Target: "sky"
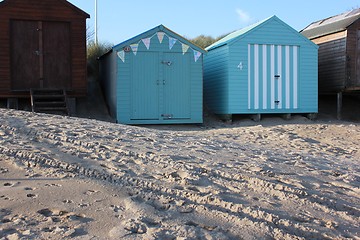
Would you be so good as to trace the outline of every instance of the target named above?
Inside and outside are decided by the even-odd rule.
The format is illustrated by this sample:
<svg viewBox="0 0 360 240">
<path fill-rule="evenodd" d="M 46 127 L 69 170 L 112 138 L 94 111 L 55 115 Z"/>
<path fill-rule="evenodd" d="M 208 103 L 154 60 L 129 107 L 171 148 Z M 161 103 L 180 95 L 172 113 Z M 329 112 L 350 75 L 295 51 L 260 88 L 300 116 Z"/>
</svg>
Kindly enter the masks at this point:
<svg viewBox="0 0 360 240">
<path fill-rule="evenodd" d="M 97 0 L 98 4 L 98 36 L 99 42 L 104 42 L 112 44 L 117 44 L 159 25 L 162 24 L 181 35 L 190 38 L 194 38 L 202 34 L 217 37 L 232 32 L 269 17 L 275 15 L 292 27 L 298 31 L 304 28 L 312 22 L 345 12 L 354 8 L 360 7 L 360 0 L 299 0 L 295 1 L 289 0 L 178 0 L 137 0 L 133 1 L 113 0 Z M 95 0 L 67 0 L 91 15 L 91 18 L 87 20 L 88 27 L 93 33 L 95 26 Z"/>
</svg>

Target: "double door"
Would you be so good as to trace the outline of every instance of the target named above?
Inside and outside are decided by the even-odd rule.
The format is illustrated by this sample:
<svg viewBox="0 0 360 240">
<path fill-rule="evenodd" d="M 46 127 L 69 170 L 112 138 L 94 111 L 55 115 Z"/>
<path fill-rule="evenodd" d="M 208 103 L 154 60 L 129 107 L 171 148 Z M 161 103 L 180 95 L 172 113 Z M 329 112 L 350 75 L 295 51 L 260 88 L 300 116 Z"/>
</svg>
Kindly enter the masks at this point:
<svg viewBox="0 0 360 240">
<path fill-rule="evenodd" d="M 31 88 L 71 88 L 71 71 L 70 24 L 66 22 L 29 21 L 18 20 L 13 20 L 11 23 L 11 64 L 12 90 L 28 90 Z"/>
<path fill-rule="evenodd" d="M 154 52 L 147 51 L 145 52 L 138 52 L 136 56 L 132 56 L 130 72 L 131 76 L 131 97 L 130 101 L 131 109 L 130 118 L 133 120 L 159 120 L 190 119 L 190 70 L 191 54 Z"/>
<path fill-rule="evenodd" d="M 272 45 L 248 44 L 248 110 L 267 110 L 271 111 L 281 110 L 298 109 L 299 101 L 299 46 L 283 45 Z"/>
</svg>

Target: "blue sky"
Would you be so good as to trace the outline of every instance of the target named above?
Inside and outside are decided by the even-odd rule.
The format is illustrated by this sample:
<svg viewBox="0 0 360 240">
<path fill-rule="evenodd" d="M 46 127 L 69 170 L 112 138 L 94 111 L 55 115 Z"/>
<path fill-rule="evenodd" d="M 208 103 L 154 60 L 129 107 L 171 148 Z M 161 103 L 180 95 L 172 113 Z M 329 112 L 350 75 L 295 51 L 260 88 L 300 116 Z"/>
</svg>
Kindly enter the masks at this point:
<svg viewBox="0 0 360 240">
<path fill-rule="evenodd" d="M 209 35 L 215 37 L 240 29 L 248 25 L 264 19 L 270 16 L 275 15 L 297 30 L 301 30 L 309 24 L 314 21 L 329 17 L 350 10 L 355 7 L 360 7 L 360 0 L 315 0 L 311 1 L 271 0 L 267 1 L 261 0 L 249 0 L 245 1 L 235 0 L 225 0 L 221 1 L 215 0 L 151 0 L 124 1 L 120 0 L 98 0 L 98 35 L 99 41 L 115 44 L 119 43 L 156 26 L 162 24 L 181 35 L 188 37 L 193 38 L 201 34 Z M 82 9 L 91 15 L 91 19 L 88 20 L 88 25 L 93 31 L 94 27 L 94 6 L 95 0 L 70 0 L 70 2 Z"/>
<path fill-rule="evenodd" d="M 215 37 L 240 29 L 248 25 L 264 19 L 272 15 L 276 15 L 285 22 L 297 30 L 301 30 L 309 24 L 314 21 L 329 17 L 352 9 L 360 6 L 360 0 L 320 0 L 306 1 L 299 0 L 295 1 L 287 0 L 224 0 L 220 1 L 216 0 L 138 0 L 134 1 L 112 0 L 98 0 L 98 35 L 99 41 L 115 44 L 119 43 L 154 27 L 160 24 L 162 24 L 181 35 L 188 37 L 193 38 L 201 34 L 209 35 Z M 90 29 L 94 30 L 94 6 L 95 0 L 68 0 L 73 4 L 82 9 L 91 15 L 91 19 L 87 22 Z"/>
</svg>

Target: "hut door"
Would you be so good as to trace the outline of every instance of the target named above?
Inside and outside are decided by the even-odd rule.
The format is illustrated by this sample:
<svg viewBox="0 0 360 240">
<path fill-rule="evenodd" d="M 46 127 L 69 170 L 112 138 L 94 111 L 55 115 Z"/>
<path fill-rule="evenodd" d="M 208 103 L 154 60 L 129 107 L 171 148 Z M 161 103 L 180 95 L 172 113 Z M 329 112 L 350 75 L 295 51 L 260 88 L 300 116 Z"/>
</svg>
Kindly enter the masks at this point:
<svg viewBox="0 0 360 240">
<path fill-rule="evenodd" d="M 11 21 L 11 64 L 12 86 L 12 90 L 28 90 L 31 88 L 35 88 L 40 87 L 39 76 L 40 78 L 40 70 L 39 68 L 40 64 L 39 51 L 39 41 L 38 22 L 34 21 Z"/>
<path fill-rule="evenodd" d="M 163 99 L 164 107 L 162 115 L 164 119 L 190 119 L 190 78 L 191 54 L 188 53 L 183 55 L 182 53 L 164 53 L 162 63 L 163 67 L 164 83 L 164 88 L 163 90 L 164 94 Z"/>
<path fill-rule="evenodd" d="M 248 110 L 275 110 L 284 109 L 286 110 L 298 108 L 298 83 L 299 47 L 297 46 L 281 45 L 268 45 L 248 44 Z"/>
<path fill-rule="evenodd" d="M 42 26 L 43 42 L 43 88 L 64 88 L 69 89 L 71 86 L 71 74 L 70 63 L 71 59 L 70 54 L 70 30 L 69 23 L 63 22 L 43 22 Z"/>
<path fill-rule="evenodd" d="M 159 56 L 158 52 L 137 52 L 136 56 L 132 55 L 131 57 L 136 59 L 130 59 L 129 62 L 131 62 L 131 68 L 130 72 L 131 76 L 131 115 L 131 120 L 155 120 L 159 119 L 159 87 L 162 82 L 159 78 Z"/>
<path fill-rule="evenodd" d="M 27 91 L 31 88 L 43 88 L 70 87 L 71 83 L 70 56 L 70 29 L 68 23 L 60 22 L 23 21 L 14 20 L 11 23 L 11 63 L 12 85 L 12 90 L 23 90 Z"/>
</svg>

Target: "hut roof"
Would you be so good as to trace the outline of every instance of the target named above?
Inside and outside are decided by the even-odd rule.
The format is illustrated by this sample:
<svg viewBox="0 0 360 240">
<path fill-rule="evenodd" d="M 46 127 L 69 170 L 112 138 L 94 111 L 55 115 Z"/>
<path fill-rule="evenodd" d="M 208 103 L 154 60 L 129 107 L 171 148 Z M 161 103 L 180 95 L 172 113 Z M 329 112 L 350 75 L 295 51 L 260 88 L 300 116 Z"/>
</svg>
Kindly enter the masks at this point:
<svg viewBox="0 0 360 240">
<path fill-rule="evenodd" d="M 264 23 L 270 19 L 277 16 L 273 16 L 268 18 L 254 24 L 250 25 L 246 27 L 231 33 L 223 38 L 214 43 L 206 48 L 206 50 L 214 49 L 215 48 L 228 44 L 239 37 L 246 34 Z"/>
<path fill-rule="evenodd" d="M 341 14 L 324 19 L 317 21 L 312 23 L 302 30 L 300 31 L 304 36 L 309 38 L 312 39 L 323 36 L 342 31 L 346 29 L 357 20 L 360 19 L 360 8 L 358 8 Z"/>
<path fill-rule="evenodd" d="M 260 28 L 266 24 L 274 21 L 279 23 L 290 30 L 295 34 L 299 35 L 299 37 L 303 38 L 307 41 L 313 44 L 313 43 L 306 38 L 300 34 L 294 29 L 277 17 L 277 16 L 274 15 L 254 24 L 248 26 L 235 32 L 231 33 L 213 44 L 206 48 L 208 51 L 215 48 L 220 47 L 224 45 L 231 44 L 239 39 L 244 37 L 254 31 Z"/>
<path fill-rule="evenodd" d="M 186 39 L 163 25 L 159 25 L 134 37 L 129 39 L 114 46 L 112 49 L 118 49 L 131 44 L 139 41 L 144 38 L 148 37 L 157 33 L 158 32 L 164 32 L 169 35 L 175 37 L 182 42 L 188 45 L 192 48 L 195 49 L 200 52 L 205 53 L 207 52 L 205 50 Z"/>
<path fill-rule="evenodd" d="M 71 3 L 65 0 L 53 0 L 59 2 L 72 9 L 76 12 L 82 15 L 86 18 L 90 18 L 90 15 L 81 9 L 77 7 Z M 2 0 L 4 1 L 0 2 L 0 7 L 5 7 L 10 4 L 14 2 L 15 1 L 20 1 L 18 0 Z"/>
</svg>

